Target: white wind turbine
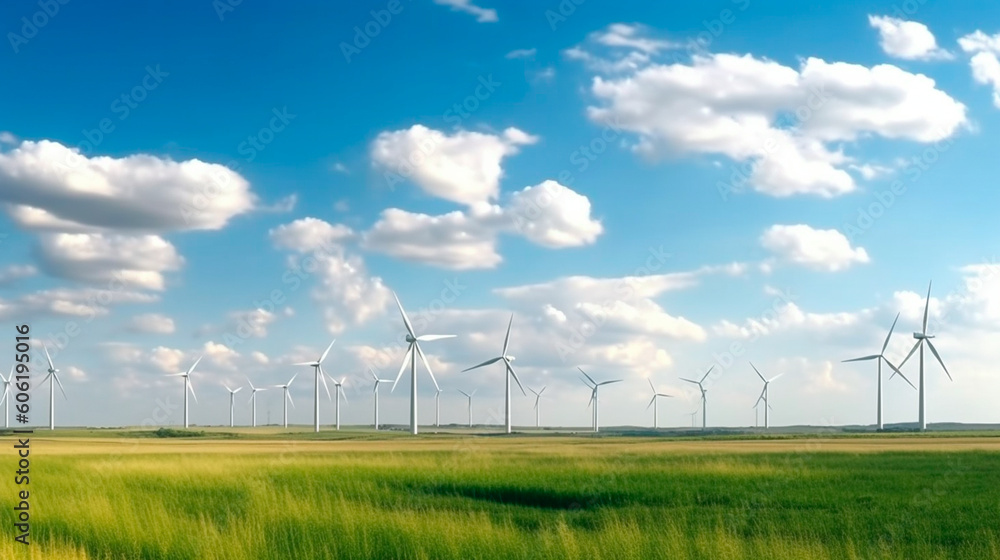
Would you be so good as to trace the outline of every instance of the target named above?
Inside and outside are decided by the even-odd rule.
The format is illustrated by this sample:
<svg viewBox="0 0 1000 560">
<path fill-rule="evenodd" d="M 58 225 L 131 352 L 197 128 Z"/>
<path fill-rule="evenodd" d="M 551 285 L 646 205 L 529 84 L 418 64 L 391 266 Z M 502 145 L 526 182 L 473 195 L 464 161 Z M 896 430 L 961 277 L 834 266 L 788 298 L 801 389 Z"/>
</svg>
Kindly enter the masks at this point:
<svg viewBox="0 0 1000 560">
<path fill-rule="evenodd" d="M 50 411 L 49 426 L 50 430 L 54 430 L 54 387 L 57 383 L 65 399 L 68 400 L 60 380 L 57 374 L 59 370 L 54 367 L 52 360 L 44 344 L 43 345 L 43 349 L 45 352 L 48 364 L 47 375 L 41 382 L 50 381 Z"/>
<path fill-rule="evenodd" d="M 882 362 L 884 361 L 894 372 L 893 377 L 897 372 L 911 387 L 916 388 L 884 355 L 895 326 L 899 317 L 899 313 L 897 313 L 879 354 L 866 356 L 858 358 L 843 360 L 843 363 L 876 360 L 877 362 L 877 428 L 879 431 L 883 430 L 883 407 L 882 384 Z"/>
<path fill-rule="evenodd" d="M 189 391 L 191 395 L 197 403 L 196 395 L 190 382 L 190 376 L 202 358 L 204 356 L 200 356 L 192 365 L 189 369 L 184 372 L 166 375 L 183 377 L 185 386 L 183 404 L 183 422 L 184 428 L 189 428 L 189 416 L 188 395 Z"/>
<path fill-rule="evenodd" d="M 374 429 L 379 430 L 379 397 L 378 388 L 380 383 L 392 381 L 391 380 L 378 378 L 377 376 L 371 368 L 368 369 L 374 381 L 374 387 L 373 391 L 374 395 Z"/>
<path fill-rule="evenodd" d="M 919 424 L 920 430 L 926 430 L 925 400 L 926 401 L 924 369 L 924 344 L 926 344 L 942 367 L 949 379 L 953 380 L 936 349 L 930 339 L 934 338 L 934 335 L 927 335 L 929 300 L 931 288 L 931 283 L 929 282 L 922 325 L 922 331 L 913 333 L 913 336 L 917 341 L 909 353 L 900 364 L 899 369 L 901 369 L 911 356 L 919 349 Z"/>
<path fill-rule="evenodd" d="M 410 366 L 411 380 L 411 394 L 410 411 L 411 433 L 415 435 L 418 434 L 417 383 L 415 364 L 416 356 L 419 355 L 436 388 L 440 389 L 427 360 L 418 342 L 426 342 L 456 337 L 453 335 L 424 335 L 418 336 L 414 333 L 413 328 L 396 294 L 392 292 L 402 317 L 407 332 L 405 340 L 409 343 L 402 365 L 392 387 L 392 392 L 402 375 L 408 361 Z"/>
<path fill-rule="evenodd" d="M 309 366 L 314 368 L 314 431 L 318 433 L 320 430 L 320 419 L 319 404 L 320 400 L 319 387 L 321 381 L 328 395 L 328 399 L 332 398 L 325 380 L 323 376 L 322 364 L 329 353 L 336 339 L 335 338 L 317 361 L 296 363 L 291 365 L 302 365 Z"/>
<path fill-rule="evenodd" d="M 459 390 L 459 392 L 466 396 L 468 400 L 468 424 L 470 428 L 473 426 L 472 420 L 472 398 L 474 394 L 475 394 L 477 390 L 473 390 L 470 394 L 463 391 Z"/>
<path fill-rule="evenodd" d="M 588 407 L 593 404 L 593 430 L 595 433 L 599 431 L 599 413 L 598 409 L 599 405 L 599 401 L 598 390 L 600 386 L 624 381 L 620 379 L 605 381 L 599 383 L 592 379 L 582 368 L 578 367 L 578 369 L 586 378 L 584 381 L 592 390 L 591 398 Z"/>
<path fill-rule="evenodd" d="M 647 406 L 647 410 L 652 406 L 654 410 L 654 429 L 658 429 L 658 407 L 656 404 L 657 399 L 660 397 L 668 398 L 672 398 L 672 395 L 662 393 L 658 393 L 653 384 L 651 380 L 647 378 L 647 380 L 653 393 L 652 399 Z"/>
<path fill-rule="evenodd" d="M 769 429 L 769 409 L 772 408 L 768 405 L 769 391 L 769 384 L 783 375 L 783 373 L 769 379 L 765 379 L 755 366 L 751 362 L 750 365 L 764 383 L 763 389 L 758 401 L 762 399 L 765 405 L 764 414 L 764 426 L 765 430 Z"/>
<path fill-rule="evenodd" d="M 755 427 L 759 427 L 759 406 L 764 400 L 762 392 L 758 399 L 753 407 L 755 411 Z M 769 404 L 765 406 L 768 409 L 773 410 L 773 408 Z"/>
<path fill-rule="evenodd" d="M 234 428 L 234 398 L 236 393 L 240 391 L 243 387 L 238 387 L 234 390 L 229 388 L 228 386 L 224 385 L 226 389 L 230 394 L 230 426 Z"/>
<path fill-rule="evenodd" d="M 340 401 L 342 394 L 346 405 L 347 401 L 346 393 L 343 392 L 343 386 L 346 380 L 345 376 L 339 381 L 328 374 L 326 374 L 334 384 L 337 397 L 336 398 L 335 410 L 336 420 L 336 430 L 340 430 Z"/>
<path fill-rule="evenodd" d="M 247 378 L 248 383 L 251 390 L 251 396 L 249 400 L 252 406 L 252 427 L 256 427 L 256 395 L 258 391 L 263 391 L 267 389 L 264 387 L 255 387 L 251 381 Z"/>
<path fill-rule="evenodd" d="M 528 388 L 532 393 L 536 395 L 534 407 L 536 419 L 536 428 L 540 428 L 540 398 L 542 394 L 545 390 L 547 386 L 543 386 L 541 390 L 536 391 L 529 386 Z"/>
<path fill-rule="evenodd" d="M 294 409 L 295 406 L 290 394 L 289 389 L 291 384 L 297 376 L 297 372 L 286 384 L 272 386 L 275 388 L 282 388 L 284 393 L 283 404 L 283 427 L 287 428 L 288 424 L 287 419 L 287 405 L 290 401 Z"/>
<path fill-rule="evenodd" d="M 15 366 L 12 365 L 9 376 L 5 378 L 0 374 L 4 387 L 3 396 L 0 400 L 4 405 L 5 415 L 5 428 L 9 428 L 9 412 L 10 396 L 9 391 L 11 383 L 14 377 L 15 370 Z"/>
<path fill-rule="evenodd" d="M 438 388 L 435 394 L 435 427 L 440 427 L 440 397 L 442 390 Z"/>
<path fill-rule="evenodd" d="M 699 388 L 701 392 L 702 408 L 702 418 L 703 422 L 702 429 L 706 429 L 707 425 L 707 402 L 706 395 L 707 391 L 704 386 L 704 382 L 714 368 L 714 364 L 699 381 L 697 381 L 685 378 L 679 378 L 690 383 L 696 384 Z"/>
<path fill-rule="evenodd" d="M 696 410 L 690 413 L 685 413 L 686 416 L 690 416 L 691 418 L 692 428 L 696 427 L 696 420 L 697 414 L 701 411 L 697 409 Z"/>
<path fill-rule="evenodd" d="M 501 355 L 469 368 L 462 370 L 463 373 L 501 361 L 503 361 L 505 366 L 505 427 L 508 434 L 512 432 L 510 382 L 510 378 L 513 377 L 521 391 L 525 395 L 524 389 L 510 363 L 516 358 L 507 355 L 511 328 L 513 317 L 513 313 L 510 318 L 502 349 Z"/>
</svg>

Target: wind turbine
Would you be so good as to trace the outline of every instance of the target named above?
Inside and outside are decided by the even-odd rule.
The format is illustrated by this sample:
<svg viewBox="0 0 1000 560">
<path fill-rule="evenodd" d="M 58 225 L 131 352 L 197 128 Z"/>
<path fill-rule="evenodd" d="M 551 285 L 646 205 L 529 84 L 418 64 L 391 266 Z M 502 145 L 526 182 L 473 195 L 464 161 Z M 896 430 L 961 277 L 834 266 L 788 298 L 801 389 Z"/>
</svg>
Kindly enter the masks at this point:
<svg viewBox="0 0 1000 560">
<path fill-rule="evenodd" d="M 540 428 L 540 408 L 539 406 L 541 394 L 545 391 L 546 387 L 544 386 L 540 391 L 536 391 L 528 386 L 529 391 L 530 391 L 536 395 L 535 403 L 534 408 L 536 415 L 536 428 Z"/>
<path fill-rule="evenodd" d="M 511 413 L 510 378 L 513 377 L 521 391 L 525 395 L 524 389 L 510 363 L 516 358 L 507 355 L 511 328 L 513 317 L 511 313 L 501 355 L 469 368 L 462 370 L 463 373 L 469 371 L 482 367 L 493 364 L 499 361 L 503 361 L 505 366 L 505 427 L 508 434 L 512 432 Z"/>
<path fill-rule="evenodd" d="M 760 403 L 765 401 L 763 392 L 758 399 L 753 407 L 755 411 L 755 427 L 759 427 L 759 407 Z M 768 403 L 766 406 L 767 409 L 773 410 L 773 406 L 772 408 Z"/>
<path fill-rule="evenodd" d="M 297 376 L 297 372 L 286 384 L 282 385 L 275 385 L 274 388 L 282 388 L 284 393 L 283 404 L 283 427 L 287 429 L 287 405 L 290 401 L 294 409 L 295 406 L 289 392 L 289 387 L 294 380 Z"/>
<path fill-rule="evenodd" d="M 10 428 L 9 421 L 9 388 L 14 376 L 15 366 L 12 365 L 10 374 L 5 379 L 0 373 L 0 380 L 2 380 L 4 387 L 3 396 L 0 402 L 3 402 L 5 409 L 5 413 L 4 417 L 5 421 L 5 428 Z"/>
<path fill-rule="evenodd" d="M 460 390 L 458 391 L 468 398 L 468 405 L 469 425 L 470 429 L 472 426 L 472 398 L 477 390 L 473 390 L 470 394 Z"/>
<path fill-rule="evenodd" d="M 402 317 L 407 332 L 405 340 L 409 343 L 402 365 L 390 391 L 393 391 L 407 365 L 407 360 L 410 366 L 411 380 L 411 394 L 410 411 L 411 431 L 414 435 L 418 434 L 417 387 L 417 381 L 415 365 L 416 356 L 419 355 L 431 378 L 434 383 L 436 389 L 440 389 L 427 360 L 419 344 L 421 340 L 425 342 L 456 337 L 453 335 L 424 335 L 418 336 L 414 333 L 413 328 L 396 294 L 392 292 Z"/>
<path fill-rule="evenodd" d="M 883 361 L 894 371 L 893 376 L 898 373 L 911 387 L 916 388 L 884 355 L 886 349 L 895 326 L 899 317 L 898 313 L 892 325 L 879 354 L 845 360 L 841 363 L 877 360 L 877 430 L 883 431 L 883 407 L 882 384 L 882 363 Z"/>
<path fill-rule="evenodd" d="M 243 387 L 238 387 L 234 390 L 224 385 L 224 386 L 230 394 L 230 426 L 234 428 L 234 398 L 236 393 L 240 391 Z"/>
<path fill-rule="evenodd" d="M 334 383 L 337 396 L 336 401 L 336 429 L 340 430 L 340 400 L 342 393 L 342 389 L 347 377 L 343 377 L 339 382 L 330 375 L 330 380 Z M 346 393 L 343 393 L 345 404 L 347 403 Z"/>
<path fill-rule="evenodd" d="M 655 388 L 650 379 L 647 378 L 647 380 L 653 393 L 652 399 L 647 406 L 647 411 L 652 405 L 654 412 L 654 429 L 658 429 L 658 408 L 656 405 L 656 401 L 658 397 L 672 398 L 672 395 L 665 394 L 657 392 Z"/>
<path fill-rule="evenodd" d="M 195 368 L 201 360 L 203 356 L 200 356 L 189 369 L 184 372 L 166 375 L 183 377 L 185 385 L 183 405 L 184 406 L 183 421 L 184 428 L 189 428 L 189 422 L 188 391 L 197 403 L 196 395 L 190 382 L 190 376 Z"/>
<path fill-rule="evenodd" d="M 248 383 L 252 393 L 249 401 L 252 406 L 252 427 L 256 427 L 256 393 L 259 391 L 263 391 L 267 389 L 264 387 L 255 387 L 249 379 L 247 378 Z"/>
<path fill-rule="evenodd" d="M 762 399 L 765 405 L 764 414 L 764 426 L 765 430 L 769 429 L 769 409 L 772 408 L 768 405 L 769 391 L 769 384 L 783 375 L 783 373 L 769 379 L 765 379 L 755 366 L 751 362 L 750 365 L 764 383 L 763 389 L 758 401 Z"/>
<path fill-rule="evenodd" d="M 714 368 L 714 364 L 708 370 L 701 380 L 697 381 L 685 378 L 679 378 L 683 380 L 697 385 L 701 391 L 702 409 L 702 418 L 703 422 L 702 429 L 706 429 L 707 425 L 707 402 L 706 395 L 707 391 L 704 386 L 703 383 Z"/>
<path fill-rule="evenodd" d="M 944 370 L 950 381 L 953 380 L 936 349 L 930 339 L 934 338 L 934 335 L 928 335 L 927 330 L 930 290 L 931 292 L 931 282 L 929 282 L 922 325 L 922 331 L 913 333 L 913 336 L 917 341 L 909 353 L 900 364 L 899 370 L 915 352 L 919 348 L 919 424 L 920 430 L 926 430 L 925 401 L 924 352 L 924 342 L 926 344 Z"/>
<path fill-rule="evenodd" d="M 435 415 L 435 427 L 440 427 L 440 396 L 442 391 L 440 388 L 436 390 L 435 399 L 435 406 L 436 410 Z"/>
<path fill-rule="evenodd" d="M 43 345 L 43 349 L 45 352 L 48 364 L 47 375 L 42 381 L 43 384 L 47 379 L 50 383 L 50 419 L 49 426 L 50 430 L 54 430 L 54 387 L 56 383 L 59 385 L 61 391 L 64 396 L 64 399 L 68 400 L 63 387 L 59 379 L 57 374 L 59 370 L 54 367 L 52 360 L 44 344 Z"/>
<path fill-rule="evenodd" d="M 685 415 L 691 416 L 692 428 L 696 427 L 695 426 L 696 416 L 700 411 L 696 409 L 696 410 L 690 413 L 685 413 Z"/>
<path fill-rule="evenodd" d="M 378 388 L 380 383 L 392 381 L 391 380 L 378 378 L 377 376 L 371 368 L 368 369 L 374 381 L 374 427 L 377 431 L 379 427 L 379 397 Z"/>
<path fill-rule="evenodd" d="M 292 365 L 306 365 L 314 368 L 314 431 L 318 433 L 320 430 L 320 419 L 319 404 L 320 400 L 319 387 L 321 380 L 330 400 L 331 396 L 325 379 L 323 376 L 322 363 L 329 353 L 336 339 L 334 339 L 318 360 L 310 362 L 303 362 Z"/>
<path fill-rule="evenodd" d="M 595 381 L 578 366 L 578 369 L 586 378 L 585 382 L 592 390 L 591 398 L 588 407 L 592 404 L 594 408 L 593 411 L 593 429 L 595 433 L 599 431 L 599 414 L 598 407 L 599 403 L 598 390 L 600 386 L 619 382 L 623 381 L 621 379 L 605 381 L 599 383 Z"/>
</svg>

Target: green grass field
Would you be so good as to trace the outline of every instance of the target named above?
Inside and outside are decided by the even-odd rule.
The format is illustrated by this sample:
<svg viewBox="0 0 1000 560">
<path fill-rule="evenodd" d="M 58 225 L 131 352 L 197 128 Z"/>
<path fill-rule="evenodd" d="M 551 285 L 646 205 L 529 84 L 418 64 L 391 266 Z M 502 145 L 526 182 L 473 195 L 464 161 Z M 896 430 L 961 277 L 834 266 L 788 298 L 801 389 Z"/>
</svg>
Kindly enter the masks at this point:
<svg viewBox="0 0 1000 560">
<path fill-rule="evenodd" d="M 4 473 L 0 487 L 2 534 L 0 558 L 89 559 L 524 558 L 769 558 L 843 559 L 1000 558 L 1000 438 L 858 438 L 758 440 L 662 440 L 645 438 L 420 436 L 383 438 L 360 432 L 335 441 L 234 437 L 216 439 L 95 437 L 95 433 L 32 440 L 32 546 L 13 542 L 14 478 Z M 10 448 L 0 464 L 13 474 L 15 458 Z"/>
</svg>

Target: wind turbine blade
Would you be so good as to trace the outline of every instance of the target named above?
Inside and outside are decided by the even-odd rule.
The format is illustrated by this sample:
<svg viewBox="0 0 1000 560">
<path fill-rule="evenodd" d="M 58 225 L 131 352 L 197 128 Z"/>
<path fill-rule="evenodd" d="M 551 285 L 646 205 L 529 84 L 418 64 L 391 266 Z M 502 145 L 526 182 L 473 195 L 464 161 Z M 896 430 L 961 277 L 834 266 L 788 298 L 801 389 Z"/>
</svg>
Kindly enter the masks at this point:
<svg viewBox="0 0 1000 560">
<path fill-rule="evenodd" d="M 428 361 L 418 343 L 414 342 L 414 346 L 416 349 L 417 353 L 421 359 L 434 383 L 436 389 L 440 392 L 440 388 L 432 371 Z"/>
<path fill-rule="evenodd" d="M 408 332 L 411 337 L 416 338 L 411 324 L 397 296 L 393 290 L 393 296 L 397 304 L 397 306 L 400 312 L 405 326 Z"/>
<path fill-rule="evenodd" d="M 884 354 L 896 324 L 900 315 L 898 312 L 889 331 L 885 340 L 880 354 Z"/>
<path fill-rule="evenodd" d="M 647 406 L 646 409 L 647 410 L 654 404 L 656 397 L 656 395 L 654 395 Z"/>
<path fill-rule="evenodd" d="M 242 387 L 237 387 L 233 392 L 234 394 L 237 393 L 242 390 Z"/>
<path fill-rule="evenodd" d="M 253 385 L 251 381 L 250 382 L 249 377 L 244 377 L 247 379 L 249 387 L 250 387 L 252 391 L 256 391 L 256 389 Z"/>
<path fill-rule="evenodd" d="M 783 372 L 773 377 L 769 380 L 766 382 L 768 383 L 772 382 L 783 376 L 785 373 Z"/>
<path fill-rule="evenodd" d="M 578 369 L 593 385 L 597 385 L 596 381 L 593 380 L 582 368 L 578 367 Z"/>
<path fill-rule="evenodd" d="M 604 385 L 611 384 L 619 382 L 621 382 L 624 380 L 618 379 L 616 380 L 605 381 L 598 384 L 599 386 Z"/>
<path fill-rule="evenodd" d="M 426 334 L 415 338 L 419 341 L 434 341 L 438 340 L 445 339 L 455 338 L 457 335 L 450 334 L 446 335 L 432 334 Z"/>
<path fill-rule="evenodd" d="M 318 363 L 322 363 L 326 358 L 330 351 L 336 340 L 337 339 L 333 339 L 327 348 L 323 353 L 320 358 L 319 357 Z"/>
<path fill-rule="evenodd" d="M 949 378 L 949 380 L 953 380 L 951 376 L 941 358 L 933 344 L 929 339 L 925 339 L 927 343 L 929 348 L 942 367 Z"/>
<path fill-rule="evenodd" d="M 678 378 L 684 381 L 692 383 L 697 385 L 701 383 L 700 382 L 685 378 Z"/>
<path fill-rule="evenodd" d="M 411 343 L 407 351 L 404 355 L 404 360 L 403 360 L 397 376 L 394 381 L 390 392 L 394 391 L 394 389 L 401 377 L 411 359 L 411 353 L 413 352 L 413 348 L 414 344 Z"/>
<path fill-rule="evenodd" d="M 545 391 L 546 387 L 547 386 L 543 386 L 543 388 L 539 391 L 538 395 L 540 396 Z"/>
<path fill-rule="evenodd" d="M 328 400 L 332 400 L 332 396 L 329 390 L 326 380 L 326 373 L 323 369 L 321 365 L 317 365 L 318 373 L 320 379 L 328 396 Z"/>
<path fill-rule="evenodd" d="M 369 366 L 368 370 L 371 376 L 376 383 L 376 384 L 380 381 L 379 379 L 372 369 Z"/>
<path fill-rule="evenodd" d="M 297 373 L 293 375 L 293 376 L 286 385 L 286 386 L 290 386 L 291 384 L 297 376 L 299 374 Z"/>
<path fill-rule="evenodd" d="M 460 393 L 469 398 L 471 398 L 471 395 L 468 394 L 461 390 L 458 390 Z"/>
<path fill-rule="evenodd" d="M 529 386 L 527 387 L 528 391 L 529 391 L 536 395 L 536 397 L 540 394 Z"/>
<path fill-rule="evenodd" d="M 199 357 L 186 372 L 190 375 L 203 358 L 203 356 L 199 356 Z"/>
<path fill-rule="evenodd" d="M 308 366 L 313 366 L 317 365 L 317 362 L 313 361 L 308 361 L 306 362 L 294 363 L 290 365 L 297 366 L 305 365 Z"/>
<path fill-rule="evenodd" d="M 198 402 L 195 392 L 193 388 L 193 384 L 189 381 L 187 384 L 188 389 L 191 393 L 192 397 L 194 398 L 195 402 Z"/>
<path fill-rule="evenodd" d="M 65 392 L 62 384 L 60 379 L 59 379 L 58 375 L 54 374 L 52 374 L 53 380 L 54 378 L 61 391 L 63 395 L 65 400 L 69 400 Z"/>
<path fill-rule="evenodd" d="M 470 396 L 474 396 L 478 390 L 478 389 L 479 388 L 475 389 L 471 392 Z"/>
<path fill-rule="evenodd" d="M 929 281 L 927 296 L 925 303 L 925 311 L 924 311 L 922 327 L 923 327 L 922 333 L 926 335 L 927 329 L 928 318 L 929 304 L 929 300 L 931 289 L 932 281 Z"/>
<path fill-rule="evenodd" d="M 479 364 L 463 370 L 460 372 L 466 372 L 482 367 L 493 364 L 502 359 L 501 357 L 496 357 Z"/>
<path fill-rule="evenodd" d="M 843 360 L 842 363 L 854 362 L 865 361 L 876 359 L 880 357 L 879 355 L 870 355 L 853 359 Z"/>
<path fill-rule="evenodd" d="M 51 358 L 47 349 L 47 348 L 44 343 L 42 344 L 47 360 L 50 369 L 55 369 Z"/>
<path fill-rule="evenodd" d="M 9 392 L 10 387 L 9 384 L 5 384 L 4 392 L 2 398 L 0 398 L 0 404 L 1 404 L 7 399 Z"/>
<path fill-rule="evenodd" d="M 501 356 L 506 356 L 509 344 L 509 340 L 512 323 L 513 317 L 513 313 L 512 313 L 509 321 L 505 337 L 502 351 Z"/>
<path fill-rule="evenodd" d="M 228 392 L 233 393 L 234 391 L 227 386 L 229 385 L 223 384 L 224 388 L 226 388 Z"/>
<path fill-rule="evenodd" d="M 596 386 L 596 385 L 591 383 L 588 379 L 581 377 L 581 381 L 584 382 L 587 387 L 592 388 Z"/>
<path fill-rule="evenodd" d="M 185 372 L 178 372 L 180 373 L 169 374 L 165 374 L 165 376 L 185 376 L 188 374 Z"/>
<path fill-rule="evenodd" d="M 919 339 L 915 344 L 911 350 L 904 359 L 899 365 L 899 369 L 901 369 L 925 339 Z"/>
<path fill-rule="evenodd" d="M 291 395 L 290 393 L 291 392 L 286 389 L 285 394 L 293 408 L 295 408 L 295 405 Z"/>
<path fill-rule="evenodd" d="M 656 393 L 655 387 L 653 385 L 650 379 L 648 377 L 647 379 L 649 385 L 654 394 Z"/>
<path fill-rule="evenodd" d="M 340 393 L 342 394 L 345 402 L 345 404 L 349 404 L 348 399 L 346 393 L 346 391 L 342 389 L 343 386 L 345 381 L 346 381 L 346 377 L 343 377 L 339 385 L 339 387 L 341 387 Z"/>
<path fill-rule="evenodd" d="M 512 375 L 522 393 L 522 394 L 526 396 L 524 389 L 517 375 L 509 363 L 505 361 L 506 369 L 509 374 Z"/>
<path fill-rule="evenodd" d="M 714 365 L 708 369 L 706 373 L 701 380 L 701 382 L 704 382 L 712 371 L 713 371 L 714 367 Z"/>
<path fill-rule="evenodd" d="M 750 364 L 751 366 L 760 378 L 760 379 L 766 383 L 767 381 L 752 363 L 751 361 Z"/>
<path fill-rule="evenodd" d="M 890 379 L 898 374 L 915 390 L 917 389 L 909 379 L 894 365 L 886 358 L 882 357 L 882 358 L 889 366 L 894 372 L 890 378 Z"/>
</svg>

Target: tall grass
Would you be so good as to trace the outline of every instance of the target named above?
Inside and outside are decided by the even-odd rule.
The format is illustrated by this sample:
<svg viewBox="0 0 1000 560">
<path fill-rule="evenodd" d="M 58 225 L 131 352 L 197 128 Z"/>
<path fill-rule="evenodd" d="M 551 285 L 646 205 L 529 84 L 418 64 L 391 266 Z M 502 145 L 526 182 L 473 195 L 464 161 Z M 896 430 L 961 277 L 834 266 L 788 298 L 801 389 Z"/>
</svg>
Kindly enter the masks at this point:
<svg viewBox="0 0 1000 560">
<path fill-rule="evenodd" d="M 429 450 L 383 445 L 372 451 L 253 450 L 254 442 L 236 444 L 225 452 L 144 453 L 166 443 L 147 439 L 138 452 L 109 459 L 103 455 L 37 454 L 32 465 L 32 544 L 28 549 L 12 541 L 14 482 L 6 475 L 0 483 L 0 558 L 134 559 L 481 558 L 582 558 L 829 559 L 1000 558 L 1000 454 L 992 452 L 778 453 L 704 454 L 672 451 L 670 445 L 580 445 L 553 439 L 531 448 L 507 447 L 503 440 L 484 445 L 455 443 Z"/>
</svg>

